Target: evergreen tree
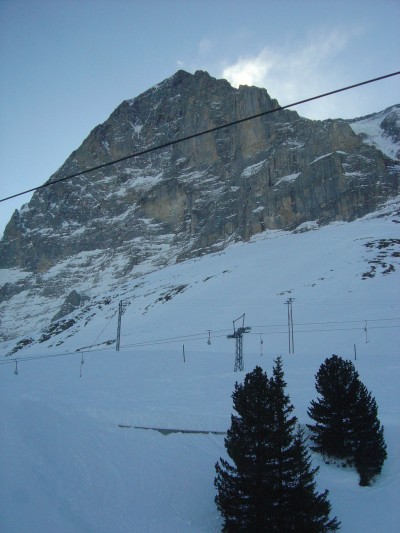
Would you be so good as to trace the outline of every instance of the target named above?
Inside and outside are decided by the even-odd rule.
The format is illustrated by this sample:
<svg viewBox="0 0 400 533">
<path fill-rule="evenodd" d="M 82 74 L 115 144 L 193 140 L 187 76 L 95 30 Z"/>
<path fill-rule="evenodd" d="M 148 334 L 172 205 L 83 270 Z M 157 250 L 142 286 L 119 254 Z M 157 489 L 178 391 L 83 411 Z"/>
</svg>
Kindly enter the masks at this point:
<svg viewBox="0 0 400 533">
<path fill-rule="evenodd" d="M 337 519 L 329 520 L 330 507 L 325 494 L 317 495 L 313 481 L 316 470 L 311 469 L 304 441 L 296 432 L 296 417 L 291 416 L 293 409 L 289 397 L 285 392 L 286 385 L 280 357 L 275 362 L 272 379 L 269 379 L 259 366 L 246 376 L 243 384 L 236 383 L 232 397 L 234 408 L 237 414 L 231 416 L 231 426 L 225 439 L 226 450 L 234 465 L 222 459 L 216 465 L 216 474 L 215 483 L 218 493 L 215 499 L 217 506 L 224 518 L 224 532 L 272 532 L 301 531 L 320 532 L 335 531 L 338 527 Z M 306 511 L 302 511 L 302 523 L 306 529 L 296 529 L 297 525 L 293 521 L 293 513 L 298 510 L 300 500 L 307 503 Z"/>
<path fill-rule="evenodd" d="M 352 363 L 334 355 L 322 364 L 316 376 L 316 388 L 320 396 L 316 401 L 312 401 L 307 414 L 317 423 L 308 426 L 313 434 L 311 438 L 315 444 L 313 449 L 323 454 L 344 460 L 355 467 L 360 476 L 360 485 L 369 485 L 373 478 L 380 473 L 384 462 L 387 456 L 382 427 L 377 415 L 378 411 L 376 402 L 360 379 Z"/>
<path fill-rule="evenodd" d="M 294 409 L 289 397 L 285 392 L 286 383 L 284 380 L 284 376 L 281 358 L 279 356 L 275 361 L 273 372 L 273 376 L 270 380 L 271 397 L 270 406 L 274 415 L 274 425 L 270 430 L 269 439 L 274 451 L 276 464 L 274 473 L 276 480 L 275 492 L 276 502 L 276 515 L 278 527 L 277 531 L 284 531 L 284 526 L 288 516 L 288 503 L 289 491 L 287 490 L 292 481 L 295 467 L 293 453 L 294 435 L 297 424 L 297 418 L 290 415 Z"/>
<path fill-rule="evenodd" d="M 246 375 L 243 384 L 236 383 L 232 397 L 235 410 L 239 416 L 231 415 L 231 427 L 228 431 L 225 440 L 225 446 L 229 455 L 235 464 L 234 468 L 221 458 L 221 465 L 216 464 L 217 475 L 215 482 L 218 492 L 216 499 L 217 506 L 225 518 L 225 524 L 224 531 L 230 532 L 239 531 L 263 531 L 269 522 L 269 517 L 273 510 L 273 486 L 268 482 L 272 459 L 265 429 L 273 424 L 273 412 L 269 409 L 270 399 L 270 390 L 268 377 L 259 366 L 252 372 Z"/>
<path fill-rule="evenodd" d="M 375 477 L 381 473 L 383 464 L 387 457 L 386 446 L 384 439 L 384 430 L 378 418 L 378 408 L 375 400 L 367 389 L 364 384 L 360 383 L 358 394 L 357 408 L 353 412 L 351 420 L 352 421 L 354 438 L 354 465 L 360 477 L 359 485 L 364 486 L 368 486 Z"/>
<path fill-rule="evenodd" d="M 352 425 L 350 419 L 350 407 L 356 404 L 358 385 L 358 374 L 350 361 L 346 361 L 337 355 L 333 355 L 324 361 L 316 375 L 316 389 L 321 398 L 312 401 L 307 413 L 316 423 L 315 425 L 307 424 L 313 434 L 312 439 L 315 445 L 312 449 L 326 455 L 346 460 L 352 456 Z"/>
<path fill-rule="evenodd" d="M 317 533 L 323 531 L 336 531 L 341 526 L 336 517 L 329 520 L 329 516 L 331 509 L 331 505 L 327 498 L 328 494 L 327 490 L 320 494 L 316 494 L 316 484 L 314 479 L 320 467 L 312 468 L 310 459 L 310 455 L 303 430 L 298 427 L 294 442 L 294 468 L 289 505 L 290 509 L 290 522 L 287 531 L 292 531 L 298 533 Z"/>
</svg>

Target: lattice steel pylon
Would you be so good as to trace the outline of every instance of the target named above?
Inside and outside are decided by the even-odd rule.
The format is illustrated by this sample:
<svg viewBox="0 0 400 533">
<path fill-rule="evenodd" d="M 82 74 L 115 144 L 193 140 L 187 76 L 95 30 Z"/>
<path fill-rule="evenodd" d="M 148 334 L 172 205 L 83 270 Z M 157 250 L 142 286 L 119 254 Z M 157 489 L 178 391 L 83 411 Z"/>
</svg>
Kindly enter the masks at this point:
<svg viewBox="0 0 400 533">
<path fill-rule="evenodd" d="M 233 327 L 234 331 L 233 334 L 227 336 L 228 339 L 234 338 L 236 342 L 235 351 L 235 360 L 234 371 L 244 371 L 243 352 L 243 334 L 248 333 L 251 329 L 251 327 L 245 327 L 244 324 L 245 314 L 244 314 L 237 319 L 233 321 Z M 236 328 L 235 324 L 238 320 L 242 319 L 242 327 Z"/>
</svg>

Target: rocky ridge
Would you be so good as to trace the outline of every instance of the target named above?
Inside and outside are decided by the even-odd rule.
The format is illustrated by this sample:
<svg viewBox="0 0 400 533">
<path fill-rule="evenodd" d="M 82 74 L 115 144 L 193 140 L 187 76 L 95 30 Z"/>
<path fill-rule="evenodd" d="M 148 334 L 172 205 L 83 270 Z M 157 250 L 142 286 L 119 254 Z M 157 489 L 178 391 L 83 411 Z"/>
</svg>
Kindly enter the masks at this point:
<svg viewBox="0 0 400 533">
<path fill-rule="evenodd" d="M 24 317 L 37 314 L 37 305 L 42 306 L 36 322 L 39 329 L 48 326 L 52 318 L 59 319 L 87 299 L 165 265 L 191 257 L 221 250 L 233 241 L 244 240 L 267 229 L 301 230 L 339 220 L 350 221 L 367 214 L 398 194 L 399 162 L 399 106 L 353 121 L 337 120 L 313 121 L 300 117 L 296 111 L 283 110 L 118 163 L 37 191 L 30 202 L 15 213 L 6 228 L 0 247 L 0 314 L 3 340 L 24 334 Z M 237 89 L 200 71 L 192 75 L 179 70 L 175 75 L 132 100 L 123 102 L 102 125 L 97 126 L 50 179 L 54 180 L 85 169 L 252 115 L 280 107 L 265 89 L 243 86 Z M 7 304 L 19 308 L 19 324 L 7 320 Z"/>
</svg>

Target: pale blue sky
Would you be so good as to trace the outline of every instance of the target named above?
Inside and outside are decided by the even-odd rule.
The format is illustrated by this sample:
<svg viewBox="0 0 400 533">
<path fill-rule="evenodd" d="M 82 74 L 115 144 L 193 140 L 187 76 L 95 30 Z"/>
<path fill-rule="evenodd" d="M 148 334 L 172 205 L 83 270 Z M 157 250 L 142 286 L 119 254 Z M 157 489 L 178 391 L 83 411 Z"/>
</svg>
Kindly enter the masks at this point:
<svg viewBox="0 0 400 533">
<path fill-rule="evenodd" d="M 122 101 L 136 96 L 181 68 L 191 72 L 201 68 L 217 78 L 225 77 L 233 84 L 246 83 L 265 87 L 282 105 L 381 75 L 400 70 L 400 0 L 394 0 L 212 0 L 0 0 L 0 199 L 42 183 L 57 169 L 97 124 L 103 122 Z M 400 102 L 400 76 L 296 108 L 299 113 L 310 118 L 349 118 L 370 113 Z M 29 201 L 31 195 L 0 203 L 0 236 L 14 209 Z"/>
</svg>

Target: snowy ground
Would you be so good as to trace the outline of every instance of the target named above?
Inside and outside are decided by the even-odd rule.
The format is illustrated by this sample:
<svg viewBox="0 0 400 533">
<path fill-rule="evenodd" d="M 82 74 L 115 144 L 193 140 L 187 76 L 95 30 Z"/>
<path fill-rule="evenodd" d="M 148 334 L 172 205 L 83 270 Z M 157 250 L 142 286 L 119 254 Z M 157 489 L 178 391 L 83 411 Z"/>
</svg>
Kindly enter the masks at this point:
<svg viewBox="0 0 400 533">
<path fill-rule="evenodd" d="M 103 343 L 115 337 L 117 297 L 70 338 L 70 329 L 56 337 L 64 342 L 56 348 L 54 339 L 0 360 L 1 393 L 0 530 L 5 533 L 219 532 L 222 523 L 214 503 L 214 463 L 225 454 L 223 434 L 165 433 L 136 427 L 223 432 L 229 427 L 234 382 L 243 379 L 244 372 L 234 373 L 234 341 L 225 337 L 232 332 L 232 320 L 246 312 L 246 325 L 253 327 L 244 340 L 245 372 L 260 364 L 270 374 L 275 355 L 282 354 L 288 390 L 300 423 L 306 424 L 308 403 L 315 397 L 314 376 L 324 359 L 334 353 L 353 360 L 362 380 L 376 398 L 388 448 L 388 458 L 381 475 L 372 487 L 360 488 L 355 471 L 324 464 L 319 455 L 312 458 L 321 468 L 317 479 L 320 490 L 329 489 L 333 512 L 342 523 L 343 533 L 399 532 L 400 526 L 398 496 L 400 492 L 399 395 L 400 363 L 400 267 L 397 219 L 388 210 L 386 217 L 366 219 L 349 224 L 338 224 L 301 234 L 267 233 L 250 243 L 234 245 L 223 253 L 167 267 L 125 287 L 123 295 L 130 303 L 122 320 L 121 352 Z M 287 307 L 284 302 L 293 297 L 295 354 L 288 354 Z M 96 343 L 99 347 L 83 354 L 73 350 Z M 18 375 L 14 374 L 16 356 L 18 360 Z M 209 329 L 212 345 L 207 344 Z"/>
<path fill-rule="evenodd" d="M 394 160 L 398 159 L 399 148 L 399 144 L 395 139 L 390 137 L 381 127 L 381 124 L 389 114 L 394 118 L 396 117 L 397 127 L 400 123 L 400 106 L 394 106 L 376 114 L 373 118 L 372 116 L 362 119 L 355 119 L 354 121 L 350 121 L 350 126 L 356 134 L 362 134 L 364 138 L 363 141 L 368 144 L 374 146 L 380 150 L 387 156 Z"/>
</svg>

